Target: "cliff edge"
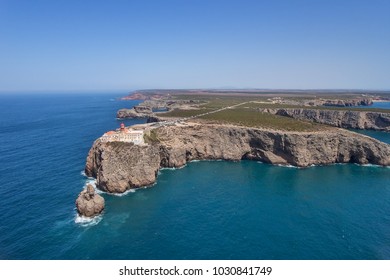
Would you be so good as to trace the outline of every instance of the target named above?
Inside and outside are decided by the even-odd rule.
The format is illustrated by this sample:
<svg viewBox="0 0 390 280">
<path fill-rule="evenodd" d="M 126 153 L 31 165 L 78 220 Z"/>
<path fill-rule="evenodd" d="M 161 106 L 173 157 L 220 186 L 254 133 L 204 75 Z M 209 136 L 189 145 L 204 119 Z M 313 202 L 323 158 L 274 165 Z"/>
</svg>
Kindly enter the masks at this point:
<svg viewBox="0 0 390 280">
<path fill-rule="evenodd" d="M 276 115 L 289 117 L 300 120 L 312 121 L 337 127 L 359 129 L 367 129 L 381 131 L 390 131 L 390 113 L 379 112 L 361 111 L 335 110 L 318 109 L 298 108 L 290 108 L 268 109 L 259 108 L 259 111 Z"/>
<path fill-rule="evenodd" d="M 112 193 L 122 193 L 129 189 L 150 185 L 156 181 L 158 170 L 163 167 L 182 167 L 188 162 L 194 160 L 223 160 L 238 161 L 242 159 L 256 160 L 272 164 L 294 165 L 300 167 L 338 163 L 344 163 L 373 164 L 386 166 L 390 165 L 390 146 L 372 138 L 359 134 L 336 128 L 331 128 L 313 132 L 296 132 L 276 131 L 228 125 L 192 123 L 155 128 L 144 134 L 146 145 L 136 145 L 132 143 L 118 142 L 105 142 L 97 139 L 90 150 L 87 159 L 85 170 L 86 174 L 97 179 L 97 185 L 101 190 Z"/>
</svg>

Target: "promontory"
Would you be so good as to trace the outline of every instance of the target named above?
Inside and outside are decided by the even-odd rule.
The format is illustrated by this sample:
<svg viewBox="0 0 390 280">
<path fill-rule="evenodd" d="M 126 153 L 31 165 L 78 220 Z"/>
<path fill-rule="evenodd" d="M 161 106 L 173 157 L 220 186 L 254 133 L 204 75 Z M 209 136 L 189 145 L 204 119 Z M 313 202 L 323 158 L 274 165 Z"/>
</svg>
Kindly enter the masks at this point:
<svg viewBox="0 0 390 280">
<path fill-rule="evenodd" d="M 314 114 L 313 112 L 291 111 L 296 104 L 277 104 L 261 100 L 256 100 L 251 96 L 240 97 L 228 102 L 219 96 L 215 99 L 187 102 L 195 96 L 191 96 L 181 103 L 187 106 L 185 110 L 178 108 L 150 117 L 150 123 L 128 127 L 122 125 L 119 129 L 108 132 L 95 141 L 88 155 L 85 170 L 86 175 L 97 178 L 97 188 L 110 193 L 122 193 L 130 189 L 151 185 L 156 182 L 159 169 L 164 167 L 179 168 L 194 160 L 227 160 L 231 161 L 254 160 L 266 163 L 302 167 L 340 163 L 372 164 L 383 166 L 390 166 L 390 145 L 364 135 L 340 128 L 341 121 L 334 124 L 320 121 L 305 116 Z M 387 130 L 389 125 L 388 116 L 376 111 L 381 120 L 380 130 Z M 150 113 L 149 109 L 139 106 L 138 111 Z M 345 120 L 336 109 L 334 114 Z M 370 103 L 365 96 L 363 104 Z M 271 101 L 279 99 L 267 96 Z M 324 107 L 308 109 L 324 110 Z M 300 116 L 294 118 L 294 113 Z"/>
</svg>

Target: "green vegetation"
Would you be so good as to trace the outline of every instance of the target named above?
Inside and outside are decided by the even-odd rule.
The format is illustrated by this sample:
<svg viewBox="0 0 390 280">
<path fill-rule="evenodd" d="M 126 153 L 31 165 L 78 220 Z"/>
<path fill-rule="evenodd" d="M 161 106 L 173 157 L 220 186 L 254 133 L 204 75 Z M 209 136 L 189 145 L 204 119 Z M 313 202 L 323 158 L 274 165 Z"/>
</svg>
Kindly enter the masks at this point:
<svg viewBox="0 0 390 280">
<path fill-rule="evenodd" d="M 182 95 L 178 96 L 173 96 L 173 99 L 184 100 L 198 100 L 206 102 L 205 104 L 200 104 L 201 107 L 204 108 L 216 109 L 224 107 L 230 106 L 244 102 L 247 102 L 255 100 L 258 101 L 266 101 L 268 97 L 246 96 L 229 96 L 209 95 Z"/>
<path fill-rule="evenodd" d="M 211 111 L 245 102 L 249 103 L 240 106 L 241 109 L 246 107 L 251 108 L 297 108 L 329 110 L 346 111 L 363 111 L 378 112 L 389 113 L 389 109 L 373 108 L 371 106 L 351 107 L 321 106 L 310 106 L 286 104 L 275 104 L 270 102 L 269 98 L 274 96 L 229 96 L 207 95 L 179 95 L 174 97 L 175 99 L 194 100 L 201 100 L 208 103 L 198 105 L 201 110 L 198 112 L 207 112 L 205 111 L 201 111 L 202 109 Z M 294 102 L 310 101 L 310 96 L 293 96 L 283 96 L 282 99 Z M 334 95 L 325 96 L 325 95 L 320 98 L 327 99 L 337 99 L 342 97 L 340 96 Z M 344 100 L 356 98 L 356 95 L 349 95 L 347 94 L 342 96 Z M 181 111 L 167 116 L 177 117 L 183 116 L 182 115 Z M 185 116 L 192 116 L 190 114 Z"/>
<path fill-rule="evenodd" d="M 158 138 L 157 131 L 154 129 L 150 130 L 149 132 L 145 132 L 143 136 L 144 138 L 144 142 L 149 144 L 158 143 L 161 141 Z"/>
<path fill-rule="evenodd" d="M 216 109 L 208 109 L 190 110 L 185 110 L 175 109 L 175 110 L 168 112 L 167 112 L 156 114 L 157 116 L 166 117 L 175 117 L 179 118 L 190 117 L 201 114 L 209 112 L 214 110 Z"/>
<path fill-rule="evenodd" d="M 262 96 L 253 94 L 240 95 L 196 94 L 172 95 L 172 99 L 193 100 L 199 100 L 207 103 L 198 104 L 199 109 L 193 109 L 189 110 L 181 109 L 176 109 L 169 112 L 156 114 L 161 117 L 185 118 L 191 117 L 236 105 L 242 103 L 246 103 L 239 106 L 229 109 L 199 117 L 198 118 L 207 121 L 253 127 L 293 131 L 316 131 L 328 129 L 329 126 L 312 122 L 299 120 L 287 117 L 260 112 L 259 109 L 279 109 L 283 108 L 300 109 L 326 110 L 345 111 L 354 111 L 375 112 L 390 113 L 388 109 L 373 108 L 369 106 L 353 107 L 307 106 L 302 105 L 308 101 L 313 100 L 314 95 L 292 94 L 281 93 L 279 97 L 288 102 L 295 103 L 300 103 L 301 105 L 285 104 L 280 104 L 272 103 L 271 98 L 278 96 L 273 93 L 269 93 Z M 341 96 L 329 94 L 321 94 L 317 97 L 333 99 L 344 99 L 355 98 L 359 95 L 351 94 L 346 93 Z"/>
<path fill-rule="evenodd" d="M 377 108 L 373 108 L 369 106 L 355 107 L 345 107 L 323 106 L 311 106 L 295 105 L 283 104 L 261 103 L 252 102 L 240 106 L 237 108 L 254 108 L 252 109 L 259 108 L 279 109 L 283 108 L 288 109 L 288 108 L 297 109 L 303 109 L 324 110 L 349 111 L 379 112 L 386 113 L 390 113 L 390 110 L 386 109 Z"/>
<path fill-rule="evenodd" d="M 203 116 L 200 118 L 207 120 L 216 121 L 219 123 L 227 123 L 237 125 L 252 127 L 273 129 L 276 130 L 299 131 L 316 131 L 323 130 L 328 128 L 327 126 L 311 122 L 307 122 L 293 119 L 288 117 L 279 116 L 266 113 L 262 113 L 251 110 L 235 109 L 229 109 L 223 111 Z"/>
</svg>

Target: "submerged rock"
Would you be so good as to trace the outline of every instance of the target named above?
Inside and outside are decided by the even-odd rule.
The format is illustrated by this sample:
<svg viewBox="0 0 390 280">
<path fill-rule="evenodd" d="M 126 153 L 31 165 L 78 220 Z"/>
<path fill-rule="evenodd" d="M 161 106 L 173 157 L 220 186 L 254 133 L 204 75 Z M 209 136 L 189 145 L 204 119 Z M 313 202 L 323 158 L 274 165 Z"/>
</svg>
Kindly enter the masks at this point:
<svg viewBox="0 0 390 280">
<path fill-rule="evenodd" d="M 95 192 L 95 190 L 92 185 L 88 184 L 86 189 L 85 189 L 81 192 L 76 200 L 76 204 L 77 212 L 81 215 L 87 217 L 93 217 L 101 213 L 104 209 L 105 203 L 104 198 Z"/>
</svg>

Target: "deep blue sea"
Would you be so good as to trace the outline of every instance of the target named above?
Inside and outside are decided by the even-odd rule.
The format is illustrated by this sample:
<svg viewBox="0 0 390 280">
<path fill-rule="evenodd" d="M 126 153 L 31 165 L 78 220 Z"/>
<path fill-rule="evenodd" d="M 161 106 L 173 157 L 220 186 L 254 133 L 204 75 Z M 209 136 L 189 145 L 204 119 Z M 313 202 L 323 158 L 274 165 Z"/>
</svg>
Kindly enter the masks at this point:
<svg viewBox="0 0 390 280">
<path fill-rule="evenodd" d="M 390 109 L 390 102 L 386 102 L 388 101 L 384 102 L 374 102 L 373 105 L 369 106 L 373 108 L 377 108 Z"/>
<path fill-rule="evenodd" d="M 116 109 L 134 106 L 138 101 L 118 101 L 114 98 L 127 93 L 112 94 L 54 95 L 0 95 L 0 259 L 390 259 L 390 168 L 349 164 L 313 167 L 304 169 L 273 166 L 252 161 L 232 162 L 214 161 L 194 162 L 179 170 L 161 169 L 156 185 L 120 196 L 103 194 L 106 200 L 106 209 L 102 217 L 89 224 L 76 222 L 75 199 L 89 179 L 82 175 L 87 154 L 94 140 L 106 131 L 119 126 L 120 121 L 115 119 Z M 374 132 L 373 136 L 390 143 L 389 133 Z M 129 125 L 137 121 L 125 121 Z"/>
</svg>

